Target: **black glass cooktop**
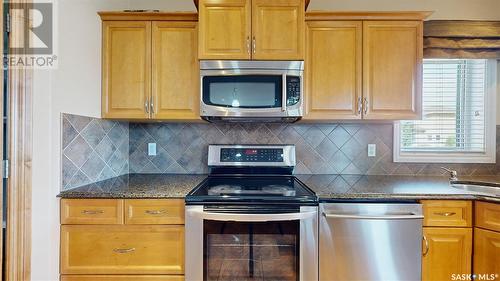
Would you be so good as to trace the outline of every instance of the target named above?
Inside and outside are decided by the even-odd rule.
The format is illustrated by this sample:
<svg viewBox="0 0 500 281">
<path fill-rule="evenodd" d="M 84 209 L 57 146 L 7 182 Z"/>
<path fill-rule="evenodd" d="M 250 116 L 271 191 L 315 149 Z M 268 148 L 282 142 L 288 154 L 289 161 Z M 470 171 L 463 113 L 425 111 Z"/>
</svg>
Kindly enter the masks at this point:
<svg viewBox="0 0 500 281">
<path fill-rule="evenodd" d="M 293 176 L 255 176 L 249 175 L 243 176 L 211 175 L 194 189 L 186 196 L 186 203 L 190 204 L 247 203 L 258 203 L 265 204 L 269 203 L 298 204 L 304 205 L 317 203 L 316 197 L 313 191 L 312 191 L 297 179 Z"/>
</svg>

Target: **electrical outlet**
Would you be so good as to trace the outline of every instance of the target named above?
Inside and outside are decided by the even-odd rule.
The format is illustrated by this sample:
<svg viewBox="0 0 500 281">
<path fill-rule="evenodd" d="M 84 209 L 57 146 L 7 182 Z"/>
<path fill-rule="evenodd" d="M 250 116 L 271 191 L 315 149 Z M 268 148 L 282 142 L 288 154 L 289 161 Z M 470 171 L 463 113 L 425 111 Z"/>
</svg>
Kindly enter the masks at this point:
<svg viewBox="0 0 500 281">
<path fill-rule="evenodd" d="M 376 155 L 376 144 L 368 144 L 368 157 L 375 157 Z"/>
<path fill-rule="evenodd" d="M 148 155 L 151 156 L 156 156 L 157 154 L 156 147 L 156 143 L 148 143 Z"/>
</svg>

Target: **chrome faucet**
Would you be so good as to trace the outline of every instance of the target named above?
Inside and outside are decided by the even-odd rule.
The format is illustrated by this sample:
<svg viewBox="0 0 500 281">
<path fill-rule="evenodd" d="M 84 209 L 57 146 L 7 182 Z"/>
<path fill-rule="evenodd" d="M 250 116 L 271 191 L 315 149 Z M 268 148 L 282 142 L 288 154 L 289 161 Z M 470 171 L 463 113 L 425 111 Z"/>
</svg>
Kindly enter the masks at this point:
<svg viewBox="0 0 500 281">
<path fill-rule="evenodd" d="M 445 167 L 441 167 L 441 169 L 442 169 L 449 173 L 450 177 L 449 178 L 450 181 L 458 181 L 457 172 L 458 171 L 452 170 L 450 169 Z"/>
</svg>

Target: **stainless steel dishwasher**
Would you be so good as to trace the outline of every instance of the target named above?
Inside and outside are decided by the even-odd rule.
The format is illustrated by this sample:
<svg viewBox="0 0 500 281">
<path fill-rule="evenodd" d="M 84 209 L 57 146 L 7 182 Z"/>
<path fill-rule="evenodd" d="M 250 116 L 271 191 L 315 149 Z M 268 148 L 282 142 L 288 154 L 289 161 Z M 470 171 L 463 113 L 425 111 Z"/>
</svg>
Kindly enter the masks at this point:
<svg viewBox="0 0 500 281">
<path fill-rule="evenodd" d="M 409 203 L 320 203 L 319 270 L 319 279 L 323 281 L 374 280 L 394 281 L 421 280 L 422 220 L 423 222 L 422 208 L 420 204 Z"/>
</svg>

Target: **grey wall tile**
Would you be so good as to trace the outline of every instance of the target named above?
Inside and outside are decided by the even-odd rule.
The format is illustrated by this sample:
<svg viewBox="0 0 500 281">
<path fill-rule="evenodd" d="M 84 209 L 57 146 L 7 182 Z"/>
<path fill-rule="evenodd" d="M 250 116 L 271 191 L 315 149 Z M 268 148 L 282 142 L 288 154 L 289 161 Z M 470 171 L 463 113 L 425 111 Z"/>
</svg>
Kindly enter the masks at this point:
<svg viewBox="0 0 500 281">
<path fill-rule="evenodd" d="M 198 124 L 168 123 L 150 123 L 146 124 L 130 124 L 129 128 L 130 138 L 129 148 L 130 162 L 130 172 L 145 172 L 152 173 L 158 171 L 168 173 L 207 173 L 207 144 L 255 144 L 268 143 L 272 144 L 289 143 L 296 145 L 297 153 L 297 164 L 295 172 L 299 174 L 326 174 L 337 173 L 347 175 L 360 175 L 364 174 L 377 175 L 445 175 L 438 167 L 446 165 L 458 170 L 461 175 L 488 175 L 500 173 L 500 165 L 490 164 L 477 165 L 473 164 L 430 164 L 396 163 L 392 162 L 393 136 L 393 124 L 387 124 L 218 124 L 202 123 Z M 147 142 L 156 142 L 158 156 L 147 156 Z M 377 145 L 377 152 L 376 157 L 367 157 L 367 146 L 370 142 Z M 500 159 L 500 141 L 498 141 L 497 154 Z M 496 134 L 500 136 L 499 129 Z"/>
<path fill-rule="evenodd" d="M 124 174 L 129 172 L 129 124 L 125 122 L 119 122 L 69 114 L 62 114 L 61 127 L 62 144 L 61 167 L 61 186 L 63 190 L 107 179 Z"/>
</svg>

